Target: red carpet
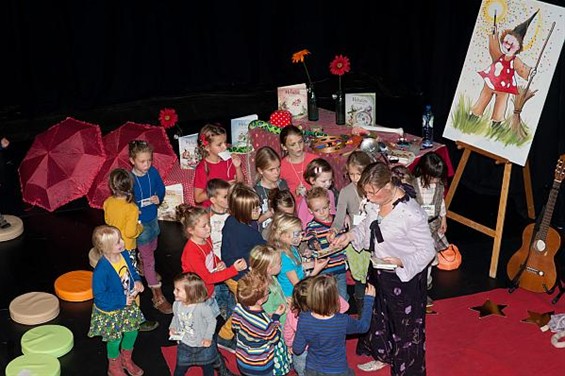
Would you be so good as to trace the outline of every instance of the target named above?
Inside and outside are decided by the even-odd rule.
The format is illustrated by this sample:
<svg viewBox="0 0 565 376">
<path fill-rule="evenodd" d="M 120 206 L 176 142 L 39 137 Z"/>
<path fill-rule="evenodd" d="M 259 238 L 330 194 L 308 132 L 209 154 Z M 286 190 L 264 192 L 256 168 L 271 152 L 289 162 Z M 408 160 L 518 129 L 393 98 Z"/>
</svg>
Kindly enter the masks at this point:
<svg viewBox="0 0 565 376">
<path fill-rule="evenodd" d="M 505 289 L 499 289 L 462 297 L 436 301 L 432 309 L 438 314 L 427 316 L 427 359 L 428 375 L 435 376 L 493 375 L 504 376 L 565 375 L 565 349 L 557 349 L 550 344 L 551 331 L 541 332 L 536 324 L 520 322 L 529 316 L 527 311 L 565 313 L 565 296 L 555 305 L 551 304 L 551 296 L 544 294 L 538 294 L 519 289 L 511 294 Z M 364 362 L 369 358 L 355 355 L 356 340 L 348 340 L 347 347 L 349 364 L 357 375 L 390 375 L 389 366 L 377 372 L 365 373 L 356 369 L 355 365 Z M 492 315 L 479 319 L 479 313 L 469 308 L 482 305 L 488 298 L 495 304 L 508 305 L 503 311 L 506 317 Z M 176 346 L 162 348 L 163 355 L 170 369 L 174 369 L 176 354 Z M 234 355 L 223 352 L 232 371 L 238 373 Z M 201 370 L 190 370 L 189 375 L 201 375 Z"/>
</svg>

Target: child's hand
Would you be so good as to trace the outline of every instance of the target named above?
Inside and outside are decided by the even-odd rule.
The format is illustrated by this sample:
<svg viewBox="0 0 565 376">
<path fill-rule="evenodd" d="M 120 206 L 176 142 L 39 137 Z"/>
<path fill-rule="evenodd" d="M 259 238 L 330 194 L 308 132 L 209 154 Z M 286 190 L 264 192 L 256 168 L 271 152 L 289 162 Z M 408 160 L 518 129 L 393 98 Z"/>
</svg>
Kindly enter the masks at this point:
<svg viewBox="0 0 565 376">
<path fill-rule="evenodd" d="M 349 215 L 346 215 L 344 219 L 344 228 L 351 228 L 351 219 Z"/>
<path fill-rule="evenodd" d="M 447 225 L 446 216 L 442 216 L 444 217 L 441 217 L 441 224 L 438 230 L 439 233 L 444 234 L 445 234 L 447 229 Z"/>
<path fill-rule="evenodd" d="M 169 329 L 169 336 L 176 335 L 179 333 L 177 331 L 173 329 Z"/>
<path fill-rule="evenodd" d="M 279 315 L 279 316 L 283 314 L 286 310 L 286 306 L 284 304 L 280 304 L 274 313 L 275 314 Z"/>
<path fill-rule="evenodd" d="M 365 295 L 375 297 L 376 295 L 376 291 L 375 287 L 371 284 L 368 283 L 365 290 Z"/>
<path fill-rule="evenodd" d="M 133 302 L 135 299 L 135 295 L 127 295 L 126 300 L 126 306 L 130 306 Z"/>
<path fill-rule="evenodd" d="M 332 236 L 332 234 L 331 234 L 327 237 L 331 244 L 330 245 L 335 249 L 342 249 L 346 247 L 350 242 L 352 238 L 352 236 L 350 232 L 346 232 L 348 233 L 341 234 L 338 236 Z"/>
<path fill-rule="evenodd" d="M 150 202 L 156 205 L 158 205 L 160 202 L 159 197 L 156 195 L 154 195 L 150 197 Z"/>
<path fill-rule="evenodd" d="M 225 263 L 221 261 L 221 263 L 220 261 L 216 267 L 216 271 L 221 271 L 226 269 L 226 267 Z"/>
<path fill-rule="evenodd" d="M 327 258 L 320 259 L 316 258 L 315 260 L 314 258 L 314 267 L 312 271 L 312 275 L 316 275 L 320 272 L 326 267 L 329 262 L 329 257 L 325 257 Z"/>
<path fill-rule="evenodd" d="M 306 248 L 301 252 L 303 257 L 308 258 L 312 257 L 313 252 L 310 248 Z"/>
<path fill-rule="evenodd" d="M 305 196 L 307 191 L 305 187 L 301 184 L 296 188 L 295 194 L 296 193 L 297 196 Z"/>
<path fill-rule="evenodd" d="M 140 281 L 136 281 L 134 284 L 134 291 L 140 293 L 144 291 L 144 286 L 142 282 Z"/>
<path fill-rule="evenodd" d="M 211 346 L 212 340 L 208 339 L 203 339 L 201 343 L 202 347 L 206 347 L 206 348 Z"/>
<path fill-rule="evenodd" d="M 235 260 L 237 261 L 233 264 L 235 268 L 238 272 L 241 271 L 245 270 L 247 269 L 247 265 L 246 261 L 242 258 L 241 258 L 237 260 Z"/>
<path fill-rule="evenodd" d="M 241 159 L 239 155 L 236 155 L 232 154 L 231 157 L 233 165 L 237 168 L 241 167 L 241 163 L 242 163 Z"/>
<path fill-rule="evenodd" d="M 2 148 L 6 148 L 8 147 L 10 143 L 8 139 L 4 137 L 0 140 L 0 144 Z"/>
</svg>

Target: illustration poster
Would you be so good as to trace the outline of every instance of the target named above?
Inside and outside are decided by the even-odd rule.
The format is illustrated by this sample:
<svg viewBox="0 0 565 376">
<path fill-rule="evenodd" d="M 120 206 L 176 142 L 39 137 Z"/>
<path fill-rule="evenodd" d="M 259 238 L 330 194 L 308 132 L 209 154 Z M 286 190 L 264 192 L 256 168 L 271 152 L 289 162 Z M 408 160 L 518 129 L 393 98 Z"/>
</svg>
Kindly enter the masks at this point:
<svg viewBox="0 0 565 376">
<path fill-rule="evenodd" d="M 483 0 L 479 13 L 443 135 L 449 139 L 463 142 L 494 154 L 524 167 L 533 140 L 565 38 L 565 8 L 537 1 L 511 0 Z"/>
</svg>

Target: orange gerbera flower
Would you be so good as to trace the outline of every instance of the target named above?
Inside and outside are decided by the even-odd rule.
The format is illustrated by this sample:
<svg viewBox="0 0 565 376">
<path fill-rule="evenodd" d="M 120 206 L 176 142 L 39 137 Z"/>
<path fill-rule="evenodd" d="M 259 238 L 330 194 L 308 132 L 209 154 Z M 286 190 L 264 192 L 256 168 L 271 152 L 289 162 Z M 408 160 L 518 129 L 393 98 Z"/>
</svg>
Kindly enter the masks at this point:
<svg viewBox="0 0 565 376">
<path fill-rule="evenodd" d="M 295 63 L 304 63 L 304 57 L 310 54 L 310 51 L 306 49 L 303 49 L 303 50 L 296 52 L 292 55 L 292 62 Z"/>
<path fill-rule="evenodd" d="M 305 57 L 306 56 L 310 54 L 310 50 L 304 49 L 303 50 L 296 52 L 292 55 L 292 62 L 295 63 L 302 63 L 304 67 L 305 71 L 307 75 L 309 85 L 311 86 L 312 84 L 311 78 L 304 59 Z"/>
<path fill-rule="evenodd" d="M 329 69 L 330 67 L 330 72 L 335 75 L 341 76 L 350 71 L 350 62 L 348 57 L 341 55 L 337 55 L 334 59 L 330 64 Z"/>
</svg>

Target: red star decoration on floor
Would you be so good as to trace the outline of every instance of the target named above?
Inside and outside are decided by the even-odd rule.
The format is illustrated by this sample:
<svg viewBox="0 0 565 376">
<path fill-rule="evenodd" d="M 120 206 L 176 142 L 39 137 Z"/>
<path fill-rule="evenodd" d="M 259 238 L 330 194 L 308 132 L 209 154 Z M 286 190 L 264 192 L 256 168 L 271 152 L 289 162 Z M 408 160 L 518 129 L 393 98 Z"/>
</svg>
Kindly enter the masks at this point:
<svg viewBox="0 0 565 376">
<path fill-rule="evenodd" d="M 551 317 L 554 313 L 554 311 L 542 313 L 531 311 L 528 310 L 529 317 L 521 320 L 521 322 L 530 323 L 536 324 L 539 328 L 541 328 L 549 323 Z"/>
<path fill-rule="evenodd" d="M 469 309 L 480 312 L 479 319 L 487 316 L 494 315 L 506 317 L 503 311 L 508 305 L 499 305 L 494 303 L 488 298 L 483 305 L 479 306 L 472 307 Z"/>
</svg>

